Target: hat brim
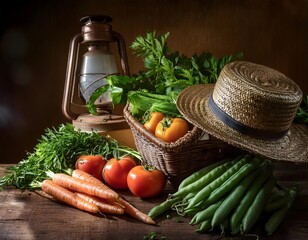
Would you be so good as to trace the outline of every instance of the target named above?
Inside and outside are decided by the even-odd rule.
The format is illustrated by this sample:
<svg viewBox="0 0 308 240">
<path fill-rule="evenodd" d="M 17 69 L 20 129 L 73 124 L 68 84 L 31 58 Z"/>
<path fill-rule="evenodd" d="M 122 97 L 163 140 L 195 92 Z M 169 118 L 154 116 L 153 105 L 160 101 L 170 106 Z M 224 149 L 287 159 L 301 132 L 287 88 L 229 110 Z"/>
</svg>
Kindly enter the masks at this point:
<svg viewBox="0 0 308 240">
<path fill-rule="evenodd" d="M 208 103 L 209 98 L 213 92 L 214 88 L 214 84 L 202 84 L 192 86 L 185 89 L 180 93 L 177 99 L 177 106 L 182 115 L 190 122 L 194 125 L 213 136 L 234 146 L 255 154 L 261 155 L 268 158 L 276 160 L 296 162 L 308 162 L 308 130 L 307 126 L 300 124 L 292 124 L 292 125 L 287 135 L 277 140 L 267 140 L 257 139 L 244 134 L 240 133 L 228 126 L 215 116 L 209 108 Z"/>
</svg>

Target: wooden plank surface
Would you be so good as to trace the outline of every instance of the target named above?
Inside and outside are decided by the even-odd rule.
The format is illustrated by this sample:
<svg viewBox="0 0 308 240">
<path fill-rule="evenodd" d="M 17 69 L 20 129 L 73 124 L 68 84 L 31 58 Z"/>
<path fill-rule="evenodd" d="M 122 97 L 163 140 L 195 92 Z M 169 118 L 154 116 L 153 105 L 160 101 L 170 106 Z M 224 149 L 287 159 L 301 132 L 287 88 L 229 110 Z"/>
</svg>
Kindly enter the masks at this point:
<svg viewBox="0 0 308 240">
<path fill-rule="evenodd" d="M 212 234 L 198 234 L 194 232 L 196 228 L 188 224 L 189 218 L 178 217 L 174 212 L 169 213 L 172 219 L 167 219 L 165 214 L 157 219 L 157 226 L 152 226 L 141 223 L 128 216 L 115 217 L 111 216 L 97 216 L 89 214 L 43 197 L 39 193 L 27 191 L 22 192 L 16 189 L 6 189 L 0 192 L 0 240 L 52 239 L 56 240 L 65 239 L 142 239 L 151 232 L 155 232 L 159 238 L 164 237 L 169 240 L 172 239 L 178 240 L 185 239 L 220 239 L 219 231 Z M 283 185 L 289 186 L 295 183 L 301 183 L 303 186 L 303 191 L 285 220 L 274 235 L 270 237 L 264 236 L 260 223 L 254 228 L 252 232 L 258 234 L 259 239 L 307 239 L 308 235 L 308 165 L 299 165 L 284 163 L 280 163 L 275 166 L 275 174 Z M 148 200 L 142 200 L 133 196 L 126 191 L 121 191 L 120 194 L 138 208 L 144 212 L 148 212 L 153 206 L 163 201 L 170 192 L 175 191 L 168 185 L 163 195 L 159 197 Z M 257 239 L 255 235 L 251 235 L 243 237 L 239 236 L 228 238 L 231 239 Z M 3 176 L 5 169 L 8 165 L 0 165 L 0 176 Z"/>
</svg>

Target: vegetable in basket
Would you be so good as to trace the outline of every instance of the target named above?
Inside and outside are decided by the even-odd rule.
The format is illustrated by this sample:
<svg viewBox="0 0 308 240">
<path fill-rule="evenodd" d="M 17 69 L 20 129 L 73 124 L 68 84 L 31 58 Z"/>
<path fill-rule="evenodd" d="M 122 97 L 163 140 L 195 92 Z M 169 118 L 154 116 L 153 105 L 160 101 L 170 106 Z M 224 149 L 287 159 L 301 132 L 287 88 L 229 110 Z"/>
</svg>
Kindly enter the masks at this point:
<svg viewBox="0 0 308 240">
<path fill-rule="evenodd" d="M 165 115 L 173 117 L 181 117 L 181 115 L 176 107 L 176 103 L 175 99 L 170 96 L 151 93 L 143 91 L 133 91 L 128 94 L 128 101 L 130 104 L 130 113 L 142 122 L 147 120 L 149 115 L 153 112 L 160 112 Z"/>
<path fill-rule="evenodd" d="M 158 138 L 166 142 L 174 142 L 185 135 L 189 130 L 189 128 L 188 124 L 186 120 L 182 118 L 172 118 L 168 116 L 166 116 L 160 112 L 153 111 L 155 112 L 151 112 L 149 117 L 144 124 L 145 129 L 146 129 L 153 134 Z"/>
<path fill-rule="evenodd" d="M 189 131 L 189 127 L 187 122 L 185 119 L 181 118 L 173 118 L 166 116 L 157 125 L 155 131 L 155 136 L 160 139 L 161 139 L 166 142 L 174 142 L 181 138 L 182 137 Z"/>
<path fill-rule="evenodd" d="M 151 113 L 148 120 L 144 123 L 144 127 L 150 132 L 154 134 L 155 134 L 155 130 L 158 123 L 162 120 L 163 120 L 164 116 L 161 112 L 156 112 L 156 111 Z"/>
<path fill-rule="evenodd" d="M 199 55 L 195 54 L 190 57 L 181 54 L 177 51 L 171 52 L 167 44 L 167 40 L 169 33 L 158 35 L 154 32 L 148 32 L 145 37 L 140 36 L 136 37 L 135 41 L 130 45 L 136 55 L 143 59 L 145 70 L 131 76 L 111 75 L 106 78 L 108 84 L 97 89 L 93 94 L 87 104 L 89 110 L 92 114 L 96 114 L 96 109 L 94 103 L 101 94 L 110 90 L 113 104 L 124 104 L 128 101 L 128 94 L 132 91 L 139 91 L 138 94 L 142 94 L 140 90 L 145 90 L 150 93 L 165 96 L 169 96 L 174 100 L 180 91 L 189 86 L 197 84 L 211 83 L 215 83 L 222 68 L 229 62 L 242 58 L 244 54 L 240 53 L 234 56 L 230 54 L 219 58 L 208 52 L 203 52 Z M 142 100 L 137 103 L 143 105 Z M 143 108 L 149 109 L 149 106 Z M 175 103 L 174 108 L 176 112 Z"/>
</svg>

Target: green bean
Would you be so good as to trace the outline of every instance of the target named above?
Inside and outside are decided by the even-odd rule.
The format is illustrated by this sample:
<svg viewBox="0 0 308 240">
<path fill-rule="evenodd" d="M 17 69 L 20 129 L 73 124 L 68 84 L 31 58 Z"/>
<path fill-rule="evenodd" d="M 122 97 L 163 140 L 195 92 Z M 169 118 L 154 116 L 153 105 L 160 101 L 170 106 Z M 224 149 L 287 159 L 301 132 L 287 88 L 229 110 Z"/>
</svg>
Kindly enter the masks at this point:
<svg viewBox="0 0 308 240">
<path fill-rule="evenodd" d="M 227 158 L 222 160 L 207 166 L 197 171 L 186 178 L 181 182 L 178 188 L 178 190 L 179 190 L 195 182 L 207 174 L 212 170 L 217 167 L 224 164 L 225 163 L 231 161 L 230 158 Z M 241 158 L 244 157 L 240 155 L 239 157 Z"/>
<path fill-rule="evenodd" d="M 193 210 L 191 214 L 186 213 L 184 210 L 185 208 L 188 204 L 189 199 L 193 198 L 195 194 L 196 193 L 189 193 L 188 195 L 183 198 L 177 197 L 176 198 L 180 199 L 179 201 L 172 205 L 172 210 L 175 210 L 178 214 L 183 216 L 185 215 L 189 215 L 193 214 L 194 216 L 195 212 L 194 214 Z M 198 212 L 198 209 L 196 209 L 196 212 Z"/>
<path fill-rule="evenodd" d="M 243 218 L 241 226 L 241 231 L 243 234 L 249 232 L 253 225 L 255 224 L 263 210 L 264 206 L 268 200 L 269 197 L 273 188 L 277 181 L 277 179 L 273 176 L 272 175 L 262 187 L 258 193 L 252 204 L 248 209 Z"/>
<path fill-rule="evenodd" d="M 249 187 L 253 180 L 260 174 L 261 168 L 257 168 L 259 169 L 256 169 L 250 174 L 243 178 L 239 184 L 237 185 L 235 189 L 231 191 L 231 192 L 223 202 L 217 210 L 214 215 L 211 222 L 212 226 L 213 227 L 217 225 L 227 219 L 230 213 L 236 206 Z"/>
<path fill-rule="evenodd" d="M 249 161 L 249 157 L 247 156 L 246 156 L 243 158 L 231 167 L 224 173 L 197 193 L 195 197 L 190 201 L 188 206 L 187 209 L 188 209 L 194 206 L 203 200 L 207 198 L 211 193 L 225 182 L 242 167 Z"/>
<path fill-rule="evenodd" d="M 228 161 L 225 163 L 213 169 L 208 173 L 202 177 L 198 180 L 180 189 L 171 196 L 175 197 L 180 196 L 182 197 L 186 195 L 191 192 L 197 192 L 201 190 L 205 186 L 209 184 L 220 176 L 234 165 L 234 164 L 237 165 L 237 163 L 242 164 L 243 164 L 243 161 L 247 161 L 249 156 L 250 155 L 245 155 L 245 156 L 240 159 L 239 161 L 236 157 L 236 159 L 230 162 Z"/>
<path fill-rule="evenodd" d="M 234 189 L 241 180 L 250 173 L 257 168 L 258 168 L 261 161 L 260 159 L 253 159 L 252 161 L 245 164 L 239 171 L 234 174 L 228 179 L 220 186 L 212 192 L 208 198 L 203 202 L 203 205 L 207 206 L 207 205 L 217 201 Z"/>
<path fill-rule="evenodd" d="M 207 221 L 202 222 L 200 226 L 196 231 L 198 233 L 203 233 L 211 230 L 211 221 L 209 220 L 205 220 Z"/>
<path fill-rule="evenodd" d="M 274 201 L 268 202 L 265 206 L 263 211 L 268 213 L 269 212 L 273 212 L 285 206 L 289 201 L 291 197 L 289 190 L 288 192 L 287 190 L 284 196 L 282 196 Z"/>
<path fill-rule="evenodd" d="M 230 225 L 232 234 L 236 234 L 238 232 L 240 224 L 247 210 L 252 203 L 256 196 L 259 191 L 263 185 L 271 175 L 273 170 L 272 165 L 266 165 L 266 166 L 262 168 L 260 173 L 247 191 L 242 199 L 232 213 L 230 219 Z"/>
<path fill-rule="evenodd" d="M 183 201 L 188 201 L 196 195 L 196 193 L 194 192 L 190 192 L 192 193 L 188 193 L 183 199 Z"/>
<path fill-rule="evenodd" d="M 205 209 L 205 205 L 204 207 L 201 201 L 200 204 L 199 202 L 196 206 L 189 208 L 187 208 L 188 204 L 187 204 L 183 210 L 185 214 L 185 215 L 189 216 L 193 216 L 199 212 L 204 210 Z"/>
<path fill-rule="evenodd" d="M 180 198 L 170 198 L 172 199 L 168 199 L 160 204 L 152 208 L 148 214 L 148 216 L 152 218 L 153 219 L 157 217 L 166 211 L 170 210 L 173 205 L 181 200 Z"/>
<path fill-rule="evenodd" d="M 194 217 L 192 216 L 194 216 L 201 211 L 205 209 L 203 207 L 200 203 L 200 206 L 198 203 L 198 205 L 192 208 L 187 209 L 183 209 L 183 213 L 184 211 L 185 215 L 190 216 Z"/>
<path fill-rule="evenodd" d="M 210 220 L 213 216 L 215 212 L 219 207 L 222 204 L 223 200 L 220 201 L 215 203 L 203 210 L 199 212 L 194 216 L 190 222 L 191 225 L 201 224 L 200 223 L 206 220 Z"/>
<path fill-rule="evenodd" d="M 285 196 L 287 192 L 286 189 L 281 189 L 277 191 L 274 191 L 269 198 L 268 202 L 266 203 L 269 204 L 276 201 L 282 197 L 284 197 Z"/>
<path fill-rule="evenodd" d="M 300 191 L 299 189 L 290 189 L 290 191 L 289 192 L 291 197 L 290 197 L 289 201 L 286 206 L 280 209 L 273 213 L 269 219 L 267 221 L 265 225 L 265 230 L 267 234 L 268 235 L 272 235 L 272 234 L 277 228 L 284 219 L 286 216 L 289 210 L 292 206 L 296 198 Z"/>
</svg>

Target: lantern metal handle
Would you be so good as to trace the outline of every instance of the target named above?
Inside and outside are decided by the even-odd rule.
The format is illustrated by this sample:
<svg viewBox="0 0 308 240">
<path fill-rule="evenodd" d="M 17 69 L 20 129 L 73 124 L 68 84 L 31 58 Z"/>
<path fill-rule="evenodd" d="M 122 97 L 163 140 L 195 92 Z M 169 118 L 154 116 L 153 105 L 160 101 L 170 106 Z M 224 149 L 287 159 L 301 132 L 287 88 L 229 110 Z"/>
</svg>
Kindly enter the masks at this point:
<svg viewBox="0 0 308 240">
<path fill-rule="evenodd" d="M 122 73 L 124 75 L 130 75 L 129 69 L 127 56 L 125 42 L 123 36 L 118 33 L 113 31 L 113 36 L 116 41 L 118 46 L 118 50 L 120 57 Z"/>
<path fill-rule="evenodd" d="M 78 93 L 78 88 L 77 91 L 75 87 L 76 85 L 76 76 L 78 60 L 79 44 L 83 39 L 83 38 L 82 34 L 76 34 L 71 41 L 69 50 L 67 67 L 66 74 L 66 78 L 65 82 L 64 89 L 62 104 L 62 111 L 65 117 L 71 120 L 76 119 L 80 113 L 84 112 L 87 109 L 85 104 L 76 104 L 74 101 L 73 96 L 74 98 L 74 93 Z"/>
</svg>

